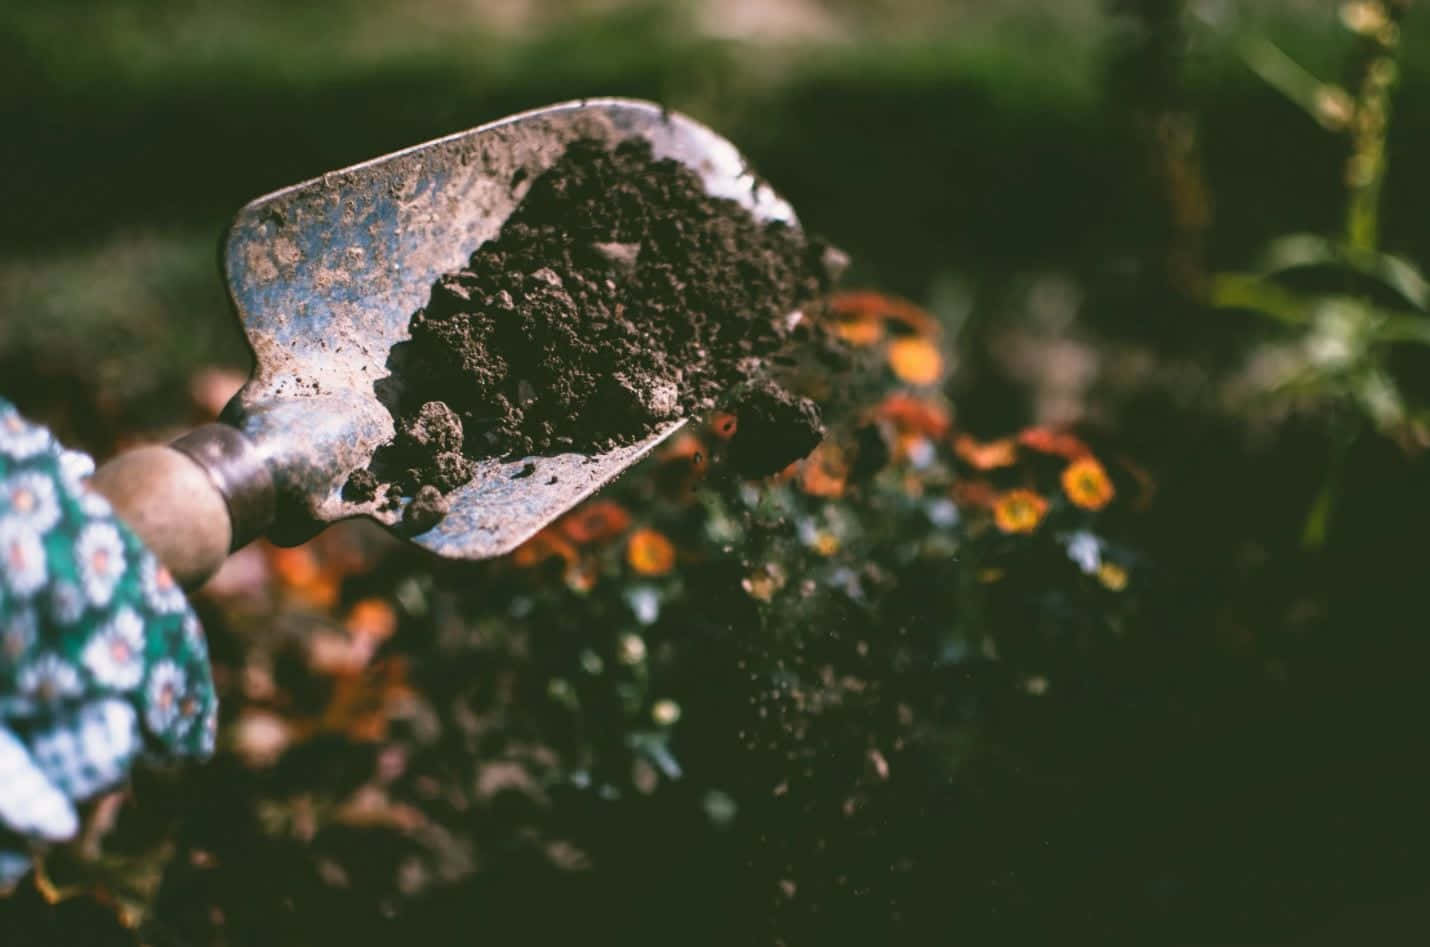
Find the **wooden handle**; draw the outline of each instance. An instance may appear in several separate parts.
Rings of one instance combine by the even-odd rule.
[[[91,477],[90,484],[108,499],[116,512],[185,587],[196,587],[216,571],[231,550],[233,531],[228,504],[209,473],[190,456],[169,446],[138,447],[106,462]]]

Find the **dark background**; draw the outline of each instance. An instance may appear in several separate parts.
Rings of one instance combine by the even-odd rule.
[[[1087,420],[1155,475],[1157,505],[1129,528],[1159,577],[1133,635],[1069,656],[1044,700],[992,702],[979,728],[980,762],[892,799],[864,847],[842,852],[863,873],[917,854],[918,875],[899,890],[910,915],[899,923],[832,888],[824,913],[784,922],[788,942],[930,941],[1224,944],[1343,943],[1430,924],[1430,772],[1425,765],[1430,633],[1425,616],[1427,470],[1423,455],[1374,434],[1359,435],[1345,463],[1335,517],[1324,545],[1307,548],[1301,526],[1322,485],[1345,407],[1332,403],[1266,418],[1223,397],[1226,382],[1276,327],[1201,305],[1163,272],[1178,229],[1145,139],[1146,115],[1173,111],[1194,121],[1210,214],[1201,242],[1206,269],[1243,266],[1276,234],[1339,228],[1344,145],[1251,72],[1238,52],[1248,37],[1264,36],[1329,80],[1342,75],[1353,43],[1328,2],[1192,3],[1163,35],[1150,25],[1175,4],[1037,0],[991,4],[872,0],[669,4],[335,0],[301,7],[278,0],[51,1],[0,8],[0,394],[102,455],[126,432],[183,421],[186,384],[205,365],[246,369],[247,352],[228,315],[214,250],[228,216],[247,199],[333,168],[533,106],[604,93],[657,99],[708,123],[741,146],[805,220],[854,256],[850,283],[899,293],[928,306],[954,337],[958,363],[948,386],[962,426],[987,436],[1030,422]],[[675,831],[685,810],[591,814],[573,801],[563,817],[606,824],[613,864],[594,893],[547,891],[556,907],[610,920],[600,898],[648,912],[651,939],[700,940],[706,932],[682,929],[690,904],[748,906],[739,893],[748,853],[735,842]],[[1430,11],[1412,10],[1405,25],[1383,219],[1385,248],[1417,262],[1430,252]],[[1053,365],[1008,358],[1009,338],[1074,343],[1091,366],[1067,402],[1048,400]],[[659,866],[682,843],[711,860],[671,880]],[[515,884],[481,896],[542,906],[543,892]],[[1408,391],[1425,391],[1422,363],[1396,363]],[[625,885],[650,885],[650,902],[620,900]]]

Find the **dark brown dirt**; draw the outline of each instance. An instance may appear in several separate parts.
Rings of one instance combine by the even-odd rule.
[[[403,512],[403,525],[413,532],[422,532],[430,528],[446,516],[449,510],[448,502],[436,486],[428,484],[419,488],[413,500]]]
[[[806,456],[822,440],[824,432],[819,409],[810,399],[798,397],[770,380],[763,380],[744,390],[732,406],[737,418],[737,427],[728,444],[728,458],[737,474],[752,478],[774,475],[794,460]]]
[[[465,267],[438,279],[428,303],[411,321],[412,340],[392,363],[401,385],[396,438],[375,457],[371,480],[358,471],[345,492],[353,500],[376,498],[385,488],[377,481],[390,480],[408,497],[427,484],[445,493],[471,478],[475,459],[605,450],[638,440],[663,421],[729,406],[738,389],[755,413],[738,447],[748,469],[769,472],[808,452],[820,438],[818,408],[760,380],[768,357],[789,341],[788,316],[829,289],[834,251],[783,224],[762,224],[733,201],[710,198],[695,174],[674,161],[653,159],[648,143],[633,140],[608,151],[596,142],[580,141],[534,183],[499,235],[473,253]]]

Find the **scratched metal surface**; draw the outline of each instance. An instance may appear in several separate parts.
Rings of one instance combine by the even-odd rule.
[[[460,267],[477,247],[496,235],[535,177],[554,163],[569,142],[583,137],[615,142],[635,135],[649,139],[657,156],[679,159],[698,172],[710,193],[737,200],[759,217],[797,223],[791,207],[754,176],[734,146],[699,123],[646,102],[601,99],[569,103],[521,114],[350,167],[260,198],[240,210],[225,241],[224,266],[231,298],[255,355],[255,373],[226,409],[224,419],[250,435],[269,464],[278,488],[279,519],[271,534],[280,541],[298,541],[327,523],[363,514],[399,530],[403,513],[344,501],[340,487],[394,433],[393,418],[381,399],[394,393],[389,352],[406,338],[410,316],[427,302],[437,276]],[[448,496],[452,510],[437,526],[410,539],[445,557],[480,558],[504,554],[627,468],[681,426],[676,420],[640,442],[599,455],[566,454],[481,463],[473,480]]]

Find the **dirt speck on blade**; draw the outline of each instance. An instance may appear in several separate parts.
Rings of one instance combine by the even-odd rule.
[[[440,522],[449,511],[448,501],[437,488],[431,485],[424,485],[417,492],[411,503],[405,509],[403,515],[403,526],[412,533],[423,532]]]
[[[411,497],[431,487],[441,495],[470,480],[477,460],[575,452],[597,453],[639,440],[662,422],[728,405],[736,393],[752,417],[732,447],[740,472],[752,477],[773,471],[813,449],[821,433],[817,407],[782,390],[765,376],[766,359],[789,341],[789,315],[829,290],[831,249],[782,223],[761,223],[737,203],[708,196],[697,174],[677,162],[653,158],[648,142],[636,139],[610,149],[595,141],[575,141],[553,167],[537,178],[496,239],[475,250],[465,267],[438,278],[427,305],[410,320],[411,340],[393,364],[401,392],[394,440],[377,452],[370,471],[356,471],[344,495],[375,497],[386,480]]]

